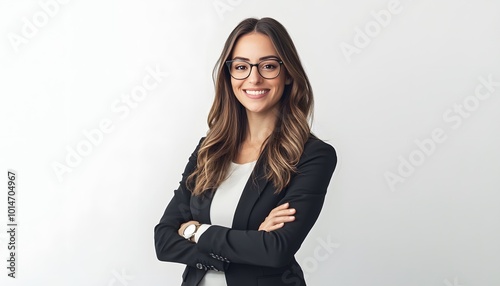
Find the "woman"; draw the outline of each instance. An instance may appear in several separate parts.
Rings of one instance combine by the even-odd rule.
[[[329,183],[337,161],[334,148],[318,139],[310,131],[309,120],[312,114],[313,96],[309,81],[304,71],[293,43],[285,28],[276,20],[269,18],[256,19],[250,18],[241,22],[230,34],[214,70],[215,98],[208,117],[209,132],[203,137],[189,159],[180,183],[155,230],[155,244],[158,260],[187,264],[181,285],[221,286],[254,286],[305,285],[304,275],[294,256],[319,215]]]

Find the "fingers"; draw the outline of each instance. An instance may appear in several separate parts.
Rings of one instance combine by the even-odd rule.
[[[264,230],[268,232],[275,230],[276,230],[283,227],[285,223],[291,222],[295,220],[295,216],[282,216],[280,217],[275,217],[271,218],[269,217],[260,225],[259,230]]]
[[[296,210],[292,208],[289,208],[289,203],[285,203],[273,209],[270,213],[268,217],[269,218],[276,217],[289,216],[294,214]]]
[[[271,209],[270,215],[274,213],[279,212],[285,210],[289,208],[289,203],[287,203],[289,202],[285,203],[281,205],[280,205],[272,210]]]
[[[284,223],[280,223],[278,224],[277,224],[273,226],[271,226],[267,229],[265,230],[268,232],[276,230],[283,227],[284,225]]]
[[[275,224],[277,224],[289,222],[295,220],[295,216],[287,214],[288,215],[285,215],[277,216],[266,219],[267,220],[274,225]]]
[[[285,223],[294,221],[295,217],[294,215],[296,211],[295,209],[289,207],[289,203],[285,203],[273,209],[263,223],[260,225],[259,230],[264,230],[268,232],[279,229],[283,227]]]

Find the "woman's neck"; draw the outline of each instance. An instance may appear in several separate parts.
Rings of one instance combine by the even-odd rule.
[[[275,128],[277,118],[275,110],[270,112],[263,114],[247,112],[248,126],[247,133],[244,141],[253,145],[261,145],[269,136]]]
[[[263,114],[258,114],[247,112],[248,124],[247,132],[246,136],[241,145],[238,153],[234,159],[234,163],[241,163],[239,164],[250,162],[257,160],[260,154],[264,142],[274,130],[277,118],[275,113],[270,113],[266,116],[261,115]]]

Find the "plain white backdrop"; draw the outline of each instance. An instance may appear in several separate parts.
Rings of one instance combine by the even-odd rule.
[[[500,207],[500,97],[500,1],[405,0],[307,1],[210,0],[184,1],[25,1],[1,0],[0,5],[0,219],[0,280],[2,285],[180,285],[183,265],[156,261],[152,231],[177,186],[188,157],[207,129],[206,118],[213,98],[212,69],[229,32],[245,17],[274,17],[288,28],[312,83],[316,101],[313,131],[337,149],[339,160],[321,216],[297,255],[310,285],[375,286],[491,286],[500,284]],[[7,277],[7,169],[18,171],[18,246],[16,279]]]

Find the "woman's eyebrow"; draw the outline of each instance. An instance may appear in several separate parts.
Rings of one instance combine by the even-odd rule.
[[[274,55],[270,55],[266,56],[259,58],[259,61],[269,59],[279,59],[278,56]],[[249,61],[249,59],[244,57],[242,57],[236,56],[238,57],[234,57],[233,60],[242,60]]]

